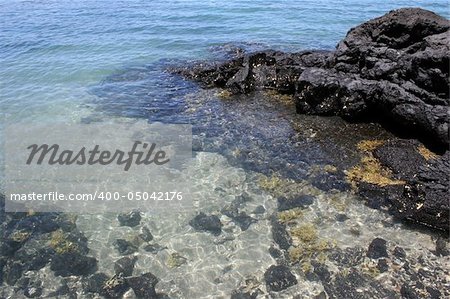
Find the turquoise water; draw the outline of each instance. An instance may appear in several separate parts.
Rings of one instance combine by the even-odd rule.
[[[398,7],[417,6],[429,9],[449,17],[448,1],[400,1],[396,0],[380,1],[369,0],[365,1],[224,1],[141,1],[137,0],[125,1],[32,1],[0,0],[0,91],[1,123],[45,119],[49,117],[63,120],[77,118],[82,112],[79,106],[93,98],[88,92],[89,86],[96,84],[106,77],[126,67],[151,63],[164,59],[189,59],[210,58],[216,55],[210,48],[228,43],[245,43],[255,48],[276,48],[290,50],[317,48],[332,49],[351,27]]]

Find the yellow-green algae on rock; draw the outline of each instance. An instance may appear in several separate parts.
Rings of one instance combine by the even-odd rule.
[[[406,182],[392,178],[392,172],[388,169],[382,166],[380,162],[373,156],[372,151],[384,143],[382,140],[365,140],[357,143],[357,149],[363,153],[363,157],[361,159],[359,164],[346,171],[346,176],[349,183],[356,189],[359,182],[365,182],[383,187],[391,185],[402,185]]]
[[[51,233],[50,247],[51,247],[59,254],[63,254],[69,252],[73,252],[78,250],[78,245],[75,243],[69,240],[68,239],[64,232],[60,229],[59,229]]]

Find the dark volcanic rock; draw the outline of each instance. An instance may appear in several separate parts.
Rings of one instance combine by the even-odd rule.
[[[137,246],[136,246],[130,242],[124,239],[117,239],[113,244],[120,254],[124,255],[128,255],[133,253],[137,251],[138,250]]]
[[[450,215],[450,206],[447,198],[450,181],[450,152],[448,151],[441,156],[432,154],[426,158],[419,150],[422,146],[419,142],[412,140],[395,139],[387,141],[373,151],[373,156],[385,167],[392,171],[395,178],[405,182],[405,185],[392,185],[381,188],[377,186],[362,182],[358,184],[358,193],[367,200],[369,206],[374,208],[387,207],[399,219],[425,225],[445,231],[449,231]]]
[[[271,217],[271,227],[272,237],[274,241],[278,244],[280,248],[286,250],[290,247],[292,243],[292,239],[288,233],[286,229],[286,226],[278,221],[276,214]]]
[[[447,151],[444,155],[421,165],[414,179],[408,182],[405,187],[403,195],[395,204],[398,210],[402,210],[401,217],[403,218],[431,226],[448,232],[450,224],[450,204],[448,199],[450,180],[450,151]]]
[[[290,272],[289,268],[285,266],[276,266],[272,265],[274,266],[269,267],[265,273],[264,277],[268,289],[277,292],[281,291],[289,287],[298,284],[297,280],[294,275]]]
[[[256,293],[252,293],[240,291],[235,290],[235,291],[232,292],[230,299],[256,299],[258,294],[255,292]]]
[[[278,201],[278,209],[279,211],[283,211],[299,207],[302,208],[310,205],[314,203],[314,197],[309,195],[302,195],[295,198],[279,198]]]
[[[217,236],[221,234],[222,230],[222,223],[221,223],[219,218],[215,215],[211,215],[209,216],[201,212],[188,223],[196,230],[199,231],[206,231],[212,233],[212,234]]]
[[[240,212],[238,208],[240,203],[234,202],[229,205],[223,208],[221,211],[223,214],[231,218],[241,229],[243,231],[247,230],[251,224],[257,222],[257,220],[252,217],[248,215],[244,212]]]
[[[307,114],[340,116],[351,121],[375,121],[404,136],[417,138],[437,152],[444,153],[449,148],[449,109],[450,21],[429,11],[417,8],[405,8],[392,11],[383,16],[364,23],[350,30],[347,35],[338,45],[335,52],[309,51],[297,53],[284,53],[276,51],[266,51],[242,55],[224,63],[201,65],[175,70],[179,74],[199,82],[204,86],[225,88],[234,93],[247,93],[263,88],[294,95],[297,112]],[[426,161],[406,143],[397,145],[389,144],[377,150],[374,155],[400,179],[408,182],[403,191],[401,186],[382,188],[374,185],[374,189],[385,190],[384,194],[377,194],[376,190],[367,190],[370,206],[377,208],[388,206],[402,219],[449,231],[449,212],[448,191],[450,167],[448,153],[433,161]],[[345,190],[346,186],[337,178],[329,182],[319,178],[315,183],[319,188]]]
[[[128,257],[123,257],[116,261],[114,265],[114,270],[117,275],[121,273],[125,276],[131,276],[133,272],[134,266],[137,259],[137,257],[135,256],[126,256]]]
[[[155,254],[156,254],[160,251],[167,249],[167,247],[165,246],[160,245],[156,243],[152,243],[154,244],[149,244],[145,245],[143,249],[148,252]]]
[[[151,273],[147,273],[140,275],[142,276],[136,277],[131,277],[126,279],[127,283],[131,287],[138,298],[149,298],[147,299],[157,298],[157,295],[155,290],[155,286],[158,282],[158,278]]]
[[[88,292],[94,293],[98,293],[100,294],[104,285],[108,280],[108,276],[106,274],[102,273],[96,273],[89,276],[83,280],[83,288]]]
[[[93,273],[97,270],[97,262],[95,258],[86,256],[77,252],[68,252],[66,253],[54,255],[50,264],[50,268],[54,271],[56,275],[59,275],[64,277],[72,275],[85,275]]]
[[[356,266],[360,264],[364,261],[365,254],[365,250],[363,248],[359,247],[348,247],[350,248],[340,249],[335,249],[331,252],[329,256],[330,260],[334,261],[336,264],[342,267],[352,267]]]
[[[339,273],[332,281],[326,282],[322,281],[326,292],[329,296],[329,298],[353,298],[357,299],[374,298],[397,298],[398,296],[393,292],[383,287],[379,282],[361,274],[357,271],[352,269],[348,275]]]
[[[259,88],[274,89],[282,93],[295,94],[298,112],[302,113],[324,115],[339,115],[354,120],[374,119],[381,122],[391,123],[443,149],[449,145],[448,127],[449,83],[450,24],[448,20],[429,11],[416,8],[406,8],[393,11],[381,17],[369,21],[350,30],[345,39],[339,43],[335,52],[309,51],[298,53],[285,53],[274,51],[268,51],[245,55],[231,61],[214,65],[201,65],[188,69],[176,70],[182,75],[200,82],[205,86],[226,88],[235,93],[247,93]]]
[[[450,251],[447,240],[441,237],[440,237],[436,240],[435,253],[436,255],[441,256],[446,256],[450,255]]]
[[[367,253],[367,257],[371,258],[376,259],[384,257],[388,257],[387,248],[387,242],[383,239],[379,238],[375,238],[371,243],[369,246]]]
[[[122,298],[122,296],[130,287],[127,282],[125,278],[124,279],[123,274],[119,274],[114,276],[110,279],[105,282],[102,288],[101,293],[104,297],[114,299],[118,298]]]
[[[140,231],[139,237],[143,240],[147,242],[149,242],[153,240],[153,236],[148,228],[148,227],[145,226],[141,228]]]
[[[134,227],[140,224],[141,218],[139,211],[132,211],[128,213],[119,214],[117,218],[121,226],[125,226]]]

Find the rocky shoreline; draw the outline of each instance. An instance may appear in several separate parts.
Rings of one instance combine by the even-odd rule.
[[[211,63],[202,63],[187,67],[172,69],[171,71],[198,82],[205,88],[222,88],[231,94],[246,94],[263,89],[274,90],[279,93],[291,95],[294,99],[298,113],[328,116],[340,116],[351,122],[378,122],[401,137],[409,139],[389,142],[385,144],[375,142],[368,148],[363,149],[368,158],[362,162],[358,172],[350,173],[350,179],[354,184],[358,193],[369,200],[369,204],[375,207],[386,206],[398,218],[448,232],[450,220],[449,216],[450,206],[447,198],[448,192],[450,167],[449,162],[449,104],[450,21],[431,12],[416,8],[405,8],[389,12],[383,16],[369,21],[350,30],[347,35],[337,46],[335,51],[307,51],[296,53],[286,53],[275,51],[267,51],[245,54],[238,50],[235,58],[225,62]],[[421,145],[410,138],[416,138],[427,147]],[[367,177],[363,172],[373,173],[372,177]]]

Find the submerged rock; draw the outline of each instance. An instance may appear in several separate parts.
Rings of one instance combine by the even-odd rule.
[[[376,259],[384,257],[388,257],[387,248],[387,241],[381,238],[375,238],[371,243],[369,246],[367,253],[367,257],[374,259]]]
[[[134,227],[140,224],[141,218],[140,212],[138,211],[131,211],[131,212],[120,214],[117,216],[119,222],[121,226],[125,226]]]
[[[447,240],[441,237],[438,237],[437,241],[436,239],[435,253],[436,255],[441,256],[446,256],[450,255],[450,251]]]
[[[206,231],[211,233],[216,236],[220,235],[222,231],[222,223],[221,223],[219,218],[215,215],[207,215],[202,212],[189,221],[189,223],[195,230],[200,231]]]
[[[297,208],[303,208],[310,205],[314,203],[314,197],[309,195],[300,195],[300,196],[293,198],[279,198],[278,201],[278,209],[279,211],[283,211],[292,209]]]
[[[113,244],[120,254],[124,255],[128,255],[133,253],[137,251],[138,250],[137,246],[136,246],[129,241],[128,241],[124,239],[116,239]]]
[[[51,262],[50,267],[56,274],[64,277],[72,275],[78,275],[76,276],[91,274],[97,270],[97,260],[93,257],[86,256],[77,252],[66,252],[68,253],[58,254],[53,257]]]
[[[123,274],[119,274],[114,276],[110,279],[105,282],[102,288],[101,294],[107,298],[115,299],[118,298],[122,298],[122,296],[130,287],[127,282],[125,278],[124,279]]]
[[[242,231],[246,231],[250,226],[252,224],[258,221],[254,218],[246,214],[245,212],[239,211],[239,204],[236,204],[236,202],[234,202],[229,205],[223,208],[221,211],[223,214],[229,217],[240,227]]]
[[[133,290],[135,294],[138,298],[147,298],[149,299],[158,298],[155,289],[155,285],[159,282],[158,278],[154,275],[149,272],[137,277],[131,277],[126,279],[128,284]]]
[[[288,287],[298,284],[297,280],[294,275],[290,272],[289,268],[285,266],[276,266],[272,265],[274,266],[269,267],[265,273],[264,278],[266,282],[267,288],[272,291],[278,292],[288,288]]]
[[[277,216],[273,215],[271,219],[271,231],[273,240],[277,243],[280,248],[286,250],[292,245],[292,239],[288,233],[286,229],[286,225],[278,221]]]
[[[83,281],[83,288],[88,292],[94,293],[98,293],[98,294],[102,293],[102,289],[108,279],[108,276],[104,273],[96,273],[86,277]]]
[[[125,276],[131,276],[133,272],[134,266],[137,259],[137,257],[135,256],[126,256],[128,257],[123,257],[116,261],[114,265],[114,270],[115,274],[119,275],[121,273]]]
[[[147,226],[145,226],[140,229],[139,237],[143,240],[147,242],[148,242],[152,241],[154,237],[153,236]]]

